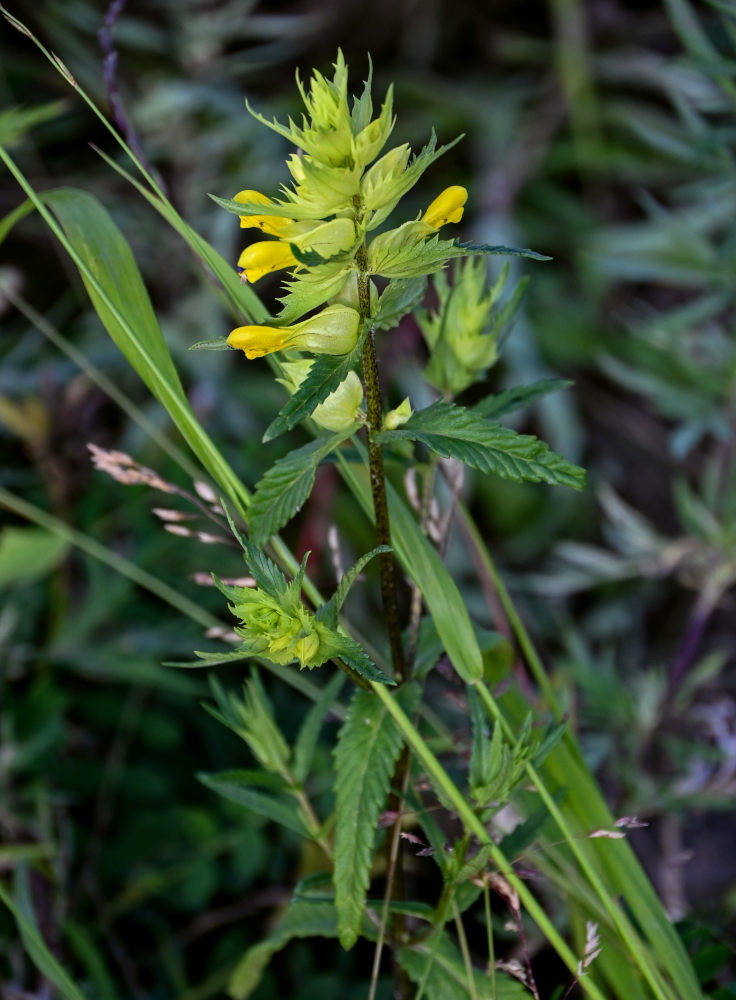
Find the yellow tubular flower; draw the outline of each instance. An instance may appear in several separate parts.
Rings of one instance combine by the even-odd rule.
[[[316,354],[342,355],[349,353],[357,342],[361,316],[355,309],[339,305],[332,305],[310,318],[292,326],[276,327],[251,325],[237,328],[230,333],[226,341],[230,347],[243,350],[249,360],[284,349],[306,350]]]
[[[261,215],[240,216],[240,228],[258,228],[269,235],[279,235],[284,226],[288,225],[294,220],[277,216],[265,214]],[[256,203],[266,205],[272,205],[272,201],[266,196],[255,190],[243,190],[235,195],[234,200],[243,203]]]
[[[250,284],[257,281],[264,275],[273,271],[296,265],[297,261],[288,243],[269,241],[260,241],[250,245],[241,254],[238,261],[238,267]]]
[[[446,223],[458,223],[462,218],[465,204],[467,200],[467,191],[464,187],[456,185],[445,189],[432,202],[422,217],[422,221],[436,230]]]

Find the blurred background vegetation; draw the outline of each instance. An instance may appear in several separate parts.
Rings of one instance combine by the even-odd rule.
[[[630,835],[714,998],[736,997],[736,850],[736,600],[736,345],[733,310],[736,272],[736,12],[725,2],[578,0],[472,3],[468,0],[376,0],[372,3],[167,0],[109,8],[92,0],[42,0],[14,8],[137,145],[182,215],[229,259],[237,259],[242,233],[206,196],[253,188],[271,192],[286,179],[283,142],[244,112],[244,97],[270,117],[298,113],[293,70],[328,69],[340,45],[359,86],[372,56],[376,95],[396,82],[397,140],[420,147],[434,124],[442,141],[466,135],[419,186],[416,211],[448,183],[469,188],[463,238],[530,247],[554,257],[550,263],[514,265],[532,278],[522,314],[488,383],[491,390],[561,374],[576,384],[537,405],[518,422],[591,471],[586,495],[470,478],[463,491],[515,594],[614,812],[649,824]],[[11,874],[23,859],[34,862],[25,887],[50,946],[93,997],[202,998],[219,995],[230,968],[311,864],[291,839],[205,790],[195,772],[250,765],[246,750],[200,709],[206,681],[161,665],[202,647],[206,613],[221,613],[221,599],[193,574],[240,575],[243,567],[234,551],[166,532],[151,508],[188,505],[145,487],[124,487],[91,468],[86,442],[124,451],[187,490],[192,486],[136,415],[123,412],[89,373],[99,370],[167,437],[166,420],[103,331],[68,260],[32,213],[0,237],[0,486],[78,530],[176,590],[172,605],[8,508],[0,512],[0,870]],[[229,331],[206,276],[169,229],[93,149],[118,157],[107,133],[31,43],[3,22],[0,26],[0,133],[36,187],[82,186],[101,198],[131,242],[196,413],[251,487],[280,451],[259,441],[282,398],[265,365],[226,354],[189,354],[188,345]],[[371,954],[295,943],[256,996],[357,997]],[[335,577],[327,530],[337,524],[346,548],[369,549],[369,533],[329,468],[286,538],[325,587]],[[407,392],[421,406],[422,337],[410,319],[381,348],[383,378],[394,406]],[[43,996],[7,915],[0,914],[0,983],[6,997]],[[477,621],[494,625],[495,604],[455,538],[447,556]],[[285,729],[296,728],[305,703],[275,681],[270,692]],[[0,219],[24,200],[12,178],[0,175]],[[369,629],[378,609],[355,602],[355,615]],[[197,622],[175,607],[188,597],[203,611]],[[262,295],[271,304],[279,286],[263,282]],[[235,685],[237,667],[219,675]]]

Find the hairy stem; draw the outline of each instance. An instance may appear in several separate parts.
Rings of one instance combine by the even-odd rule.
[[[372,439],[382,428],[382,409],[380,387],[373,329],[371,328],[365,340],[363,350],[363,365],[368,423],[368,446],[371,489],[375,516],[377,544],[391,546],[391,537],[382,448]],[[407,677],[407,666],[402,642],[397,600],[395,564],[393,554],[387,551],[380,554],[380,582],[383,607],[387,626],[396,683],[401,684]],[[358,287],[360,314],[363,321],[371,317],[369,280],[366,273],[367,261],[365,247],[361,247],[356,257],[359,266]]]

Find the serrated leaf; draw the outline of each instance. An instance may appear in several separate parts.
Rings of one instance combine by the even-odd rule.
[[[346,678],[345,674],[338,670],[333,676],[322,691],[319,697],[309,711],[301,726],[293,748],[292,773],[298,782],[305,781],[310,768],[322,725],[326,716],[337,699]]]
[[[585,487],[585,471],[551,450],[547,445],[531,435],[524,435],[487,420],[470,410],[441,401],[414,414],[406,424],[396,430],[380,432],[374,439],[385,444],[394,439],[419,440],[439,455],[461,461],[473,468],[515,481],[544,482],[555,485],[564,485],[579,490]]]
[[[268,795],[253,789],[238,772],[222,772],[215,774],[207,774],[201,773],[197,775],[198,780],[213,791],[227,799],[283,826],[304,837],[310,836],[296,804],[292,799],[282,796]]]
[[[452,252],[455,245],[452,240],[441,240],[438,234],[423,241],[413,242],[405,242],[395,245],[387,245],[371,254],[369,246],[369,255],[370,273],[393,279],[412,278],[433,273],[443,268],[450,258],[462,255]]]
[[[325,660],[337,658],[341,660],[366,680],[388,685],[395,685],[395,681],[377,667],[355,640],[338,632],[330,630],[328,638],[320,632],[320,655],[324,652]]]
[[[557,391],[574,385],[573,380],[561,379],[544,379],[527,386],[513,387],[488,396],[473,406],[472,411],[485,419],[496,421],[502,417],[525,406],[549,393]]]
[[[188,351],[198,351],[202,350],[211,351],[217,351],[230,350],[226,337],[218,337],[199,341],[189,346]]]
[[[397,279],[390,282],[380,297],[377,312],[374,318],[374,329],[379,330],[391,329],[397,326],[400,320],[408,313],[415,309],[422,301],[426,292],[427,280],[425,276],[411,279]]]
[[[226,505],[222,504],[231,531],[243,550],[245,562],[253,577],[257,587],[273,598],[278,600],[287,596],[291,586],[277,565],[260,549],[249,541],[238,529]],[[215,577],[215,581],[219,589],[223,589],[227,596],[228,588]]]
[[[260,982],[263,972],[273,955],[287,945],[293,938],[320,937],[337,938],[337,918],[334,904],[327,902],[313,902],[299,901],[292,902],[283,920],[267,938],[249,949],[236,965],[228,984],[228,994],[235,1000],[246,1000]]]
[[[349,275],[349,268],[341,266],[339,262],[324,265],[294,274],[292,278],[283,283],[288,293],[278,300],[283,304],[276,323],[280,325],[293,323],[337,294],[342,290]]]
[[[378,817],[386,801],[394,768],[402,747],[402,734],[381,701],[373,693],[355,691],[347,718],[341,729],[334,753],[336,769],[336,812],[334,876],[340,942],[344,948],[350,949],[358,938],[370,877]]]
[[[351,587],[366,564],[378,554],[392,552],[391,546],[382,545],[376,547],[359,558],[350,570],[343,575],[333,596],[318,608],[316,614],[317,620],[324,621],[330,628],[337,628],[338,619],[337,617]]]
[[[359,338],[355,347],[349,354],[340,356],[326,354],[315,357],[308,374],[265,432],[263,436],[263,442],[271,441],[281,434],[293,428],[301,421],[311,415],[315,408],[334,392],[360,360],[363,344],[368,327]]]
[[[477,255],[499,255],[523,257],[539,261],[547,261],[554,258],[526,248],[516,248],[466,242],[455,240],[453,244],[457,252],[452,253],[453,257]]]
[[[349,428],[327,438],[319,438],[293,451],[276,462],[265,474],[256,486],[249,512],[251,536],[255,544],[263,544],[284,526],[307,499],[314,483],[317,467],[320,461],[352,433],[355,428]]]

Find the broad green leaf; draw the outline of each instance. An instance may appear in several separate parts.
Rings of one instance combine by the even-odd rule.
[[[260,982],[263,972],[273,955],[284,947],[294,938],[322,937],[333,938],[337,937],[337,917],[335,906],[329,902],[315,902],[297,901],[291,903],[285,917],[268,937],[248,950],[238,963],[230,979],[228,986],[228,995],[235,1000],[246,1000]]]
[[[379,554],[392,551],[390,546],[377,546],[369,552],[360,557],[349,571],[343,575],[334,594],[329,601],[319,607],[316,614],[317,619],[324,622],[333,628],[337,627],[338,618],[337,617],[351,587],[368,562]]]
[[[488,420],[496,421],[507,414],[528,405],[535,400],[549,393],[569,387],[574,384],[571,380],[563,379],[544,379],[530,385],[510,388],[486,397],[472,407],[472,412],[479,415]]]
[[[48,948],[34,922],[23,911],[23,907],[17,904],[6,891],[0,882],[0,900],[14,917],[21,939],[30,959],[42,975],[57,989],[64,1000],[85,1000],[84,996],[71,979]]]
[[[407,423],[395,430],[380,432],[375,439],[386,444],[393,439],[419,440],[436,453],[444,457],[457,459],[474,468],[519,482],[523,481],[542,482],[582,489],[585,484],[585,471],[551,450],[547,445],[531,435],[521,435],[511,429],[486,420],[474,412],[450,403],[440,401],[413,415]]]
[[[356,690],[334,752],[336,768],[336,810],[334,879],[340,941],[344,948],[350,949],[357,939],[362,921],[373,858],[378,817],[385,805],[394,768],[402,747],[402,734],[376,695]]]
[[[227,799],[234,802],[287,828],[304,837],[309,835],[296,803],[292,799],[285,796],[268,795],[255,790],[244,780],[242,772],[222,772],[214,774],[198,773],[197,778],[208,788]]]
[[[309,772],[322,725],[331,708],[335,704],[346,679],[345,673],[337,671],[325,686],[317,700],[309,711],[301,726],[293,747],[292,770],[295,779],[299,782],[304,782]]]
[[[470,992],[467,973],[463,962],[449,936],[444,934],[434,935],[420,944],[410,948],[401,948],[398,952],[398,960],[414,983],[418,984],[426,978],[425,996],[430,1000],[469,1000],[473,996],[479,1000],[528,1000],[529,994],[520,982],[499,972],[493,977],[474,970],[473,993]]]
[[[265,474],[256,486],[249,512],[251,536],[256,545],[264,544],[269,538],[280,530],[301,507],[309,495],[314,483],[317,465],[356,429],[352,427],[326,438],[319,438],[291,452],[276,462]]]
[[[155,396],[160,382],[164,379],[182,402],[186,402],[182,387],[149,297],[129,245],[103,205],[91,193],[71,188],[61,188],[45,194],[44,199],[59,220],[68,239],[82,256],[86,265],[105,293],[104,299],[83,272],[82,278],[98,315],[118,347]],[[119,321],[121,315],[129,319],[140,339],[140,343],[129,336],[124,324]]]
[[[426,276],[410,279],[398,279],[390,282],[380,297],[378,307],[373,323],[376,330],[394,329],[404,316],[420,305],[424,297],[427,285]]]
[[[33,527],[6,527],[0,535],[0,588],[41,578],[52,571],[61,563],[69,549],[69,542],[61,536],[41,528]]]
[[[313,412],[316,406],[323,402],[331,393],[335,391],[360,360],[363,342],[367,331],[366,327],[352,351],[347,355],[320,355],[315,358],[307,376],[279,413],[263,435],[263,442],[271,440],[294,427]]]

